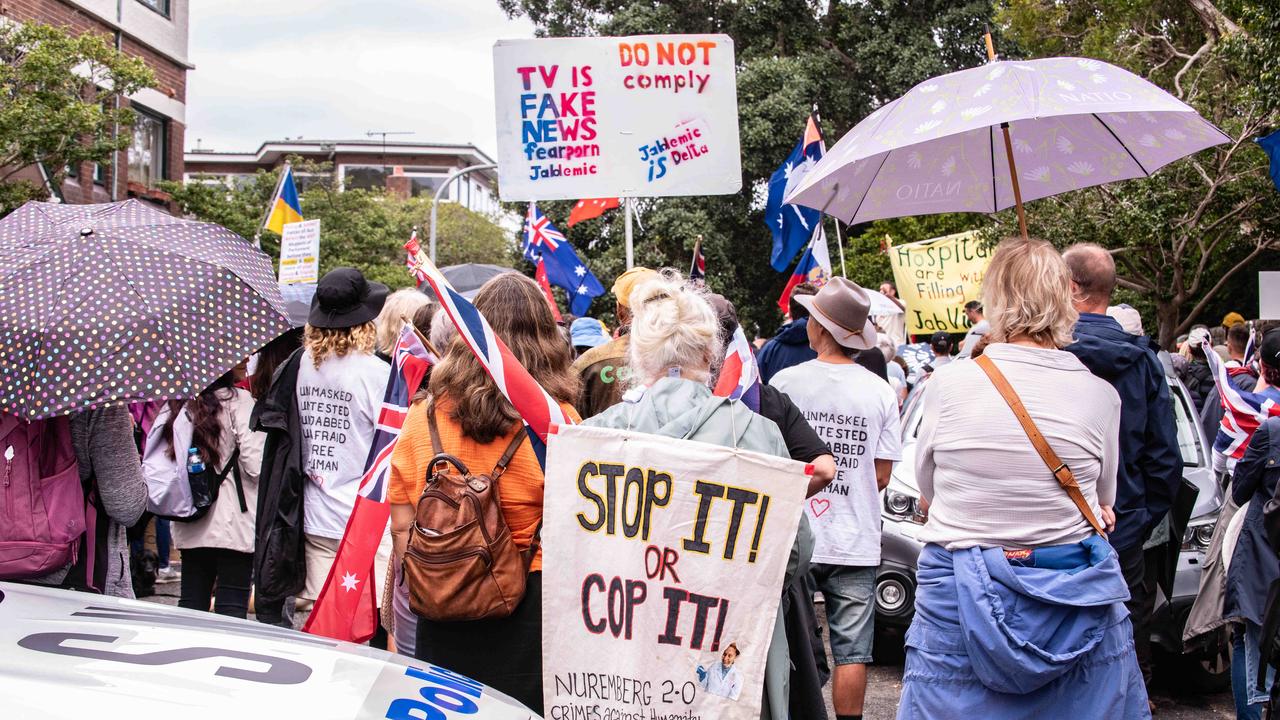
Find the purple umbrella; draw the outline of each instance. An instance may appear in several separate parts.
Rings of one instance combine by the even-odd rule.
[[[1016,205],[1022,221],[1021,202],[1113,181],[1147,176],[1172,161],[1230,139],[1193,109],[1146,80],[1112,65],[1085,58],[1051,58],[1025,61],[1000,61],[928,80],[869,115],[834,145],[791,191],[784,201],[822,210],[852,224],[893,217],[962,211],[992,213]]]
[[[240,237],[218,225],[182,220],[135,200],[109,204],[70,205],[30,202],[0,221],[0,410],[34,420],[107,404],[193,396],[290,326],[269,258]]]

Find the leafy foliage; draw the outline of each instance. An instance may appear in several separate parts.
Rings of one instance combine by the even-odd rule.
[[[1197,321],[1212,324],[1232,309],[1248,315],[1258,304],[1252,272],[1274,264],[1280,245],[1280,195],[1267,176],[1267,158],[1252,140],[1280,120],[1275,82],[1280,71],[1280,20],[1261,1],[1231,0],[1214,5],[1210,0],[1086,0],[1066,4],[1047,0],[1008,0],[998,14],[1007,34],[1034,55],[1083,55],[1113,62],[1164,87],[1223,129],[1233,142],[1168,166],[1150,178],[1109,185],[1038,201],[1027,208],[1032,232],[1060,244],[1093,241],[1113,251],[1122,282],[1144,313],[1148,331],[1157,328],[1160,342],[1166,346]],[[1015,226],[1008,214],[1001,214],[1001,231],[1011,234]]]
[[[427,240],[431,203],[429,198],[398,199],[380,191],[350,190],[338,192],[329,181],[308,187],[301,195],[303,217],[321,220],[321,274],[337,266],[359,267],[367,277],[395,288],[414,284],[404,265],[403,244],[416,226],[425,247]],[[260,227],[280,174],[260,170],[250,182],[231,187],[221,184],[162,182],[162,189],[170,193],[183,212],[201,220],[218,223],[249,239]],[[491,219],[455,203],[440,203],[438,210],[438,265],[476,262],[512,266],[518,258],[511,236]],[[294,167],[301,172],[333,174],[331,163],[306,163],[294,157]],[[261,232],[262,249],[275,258],[279,253],[279,236],[269,231]]]
[[[118,52],[107,36],[90,33],[73,35],[62,29],[40,24],[0,23],[0,216],[29,200],[46,198],[47,190],[28,181],[13,179],[23,169],[39,163],[48,171],[52,186],[59,186],[68,166],[86,162],[109,163],[114,153],[128,147],[134,114],[129,108],[117,108],[116,99],[154,84],[154,75],[141,59]],[[118,123],[120,131],[112,134]]]

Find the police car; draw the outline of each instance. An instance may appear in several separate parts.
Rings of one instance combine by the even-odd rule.
[[[527,720],[539,717],[520,703],[473,680],[441,668],[382,651],[238,619],[148,603],[0,581],[0,702],[3,717],[15,720],[130,717],[229,720],[280,718],[426,720]]]

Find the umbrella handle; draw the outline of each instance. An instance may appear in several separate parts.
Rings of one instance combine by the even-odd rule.
[[[1009,122],[1002,122],[1000,126],[1003,134],[1010,175],[1010,179],[1014,196],[1017,216],[1021,233],[1024,240],[1029,240],[1027,225],[1013,150],[1011,144],[1009,126]]]

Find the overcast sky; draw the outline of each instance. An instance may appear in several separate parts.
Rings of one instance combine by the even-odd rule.
[[[533,27],[527,20],[509,21],[492,0],[194,0],[190,6],[190,61],[197,67],[188,74],[186,147],[191,150],[201,138],[203,148],[224,151],[253,151],[264,141],[300,136],[317,139],[364,139],[368,131],[414,131],[414,135],[388,138],[403,141],[473,143],[491,155],[495,154],[492,45],[499,38],[532,37]]]

